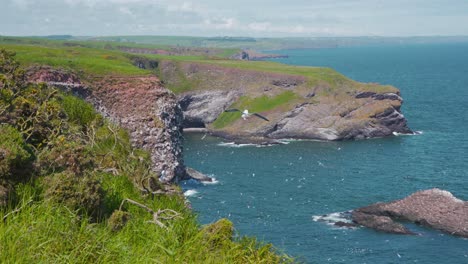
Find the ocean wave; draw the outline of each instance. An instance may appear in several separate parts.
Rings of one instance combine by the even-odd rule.
[[[219,182],[214,176],[213,178],[210,174],[209,178],[210,176],[211,180],[212,181],[206,181],[200,182],[204,185],[214,185],[219,184]]]
[[[188,190],[183,193],[185,197],[192,197],[198,194],[198,191],[197,191],[193,189],[189,190]]]
[[[423,134],[423,131],[415,131],[411,133],[405,133],[393,132],[392,134],[395,136],[412,136],[419,135]]]
[[[190,178],[192,179],[184,180],[180,183],[185,186],[191,186],[195,187],[201,185],[214,185],[219,183],[219,181],[213,176],[215,175],[208,175],[208,177],[212,180],[208,181],[199,181],[201,180]]]
[[[344,212],[337,212],[328,214],[312,216],[313,221],[318,222],[322,222],[328,225],[338,227],[354,228],[355,226],[351,218],[351,211],[346,211]]]
[[[217,144],[218,146],[227,147],[232,147],[237,148],[253,146],[257,146],[257,144],[250,144],[252,143],[244,144],[238,144],[234,142],[222,142]]]
[[[277,141],[279,142],[269,143],[263,143],[259,144],[251,143],[245,143],[227,142],[222,142],[217,144],[218,146],[227,147],[237,148],[248,147],[269,147],[278,145],[289,144],[289,142]]]

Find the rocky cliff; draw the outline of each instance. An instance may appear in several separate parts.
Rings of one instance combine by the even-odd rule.
[[[161,174],[161,180],[168,182],[174,182],[188,177],[183,161],[182,150],[182,136],[181,131],[183,115],[176,98],[174,94],[162,86],[158,78],[154,76],[134,77],[114,77],[110,76],[82,81],[74,74],[63,70],[59,70],[48,67],[34,67],[28,70],[28,77],[30,81],[48,83],[69,91],[93,104],[98,111],[106,117],[125,128],[129,131],[132,143],[135,146],[150,151],[153,164],[153,170]]]
[[[315,74],[314,78],[307,77],[307,68],[304,75],[263,71],[254,69],[244,69],[240,67],[226,67],[221,65],[186,62],[161,61],[159,65],[160,76],[167,85],[179,93],[178,98],[184,114],[184,127],[205,127],[213,134],[233,139],[260,138],[266,140],[287,138],[333,140],[360,139],[389,136],[396,133],[411,133],[404,116],[401,112],[402,99],[399,90],[393,87],[374,84],[366,84],[355,82],[329,69],[309,68]],[[229,108],[247,109],[268,117],[270,123],[253,117],[243,121],[240,117],[240,113],[222,113]]]

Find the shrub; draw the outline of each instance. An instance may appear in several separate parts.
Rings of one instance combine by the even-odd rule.
[[[93,106],[82,100],[74,96],[70,95],[65,95],[61,103],[65,112],[68,117],[68,121],[79,125],[85,128],[90,125],[92,121],[96,118],[97,114],[93,107]]]
[[[234,229],[233,228],[233,223],[227,219],[223,218],[214,223],[208,225],[204,227],[201,231],[205,240],[209,243],[210,246],[216,248],[221,246],[227,243],[230,243],[232,238]]]
[[[93,175],[89,175],[78,177],[73,173],[66,171],[67,172],[58,173],[45,178],[44,180],[45,190],[45,198],[50,201],[64,205],[80,214],[85,214],[95,218],[99,216],[102,212],[104,192],[100,184]]]
[[[40,169],[40,173],[44,175],[52,173],[58,173],[67,170],[77,175],[81,175],[88,169],[93,168],[93,156],[91,151],[82,143],[79,140],[73,141],[68,140],[65,136],[61,135],[52,142],[49,142],[48,146],[41,150],[36,161],[36,167]]]
[[[0,125],[0,179],[18,181],[23,179],[30,174],[32,161],[34,157],[31,150],[22,137],[21,133],[14,128],[8,125]]]
[[[5,207],[7,206],[11,197],[14,192],[14,191],[9,184],[3,183],[0,180],[0,208]]]
[[[108,221],[108,225],[111,230],[115,232],[121,230],[126,224],[130,218],[130,214],[127,212],[119,210],[115,210],[110,217]]]

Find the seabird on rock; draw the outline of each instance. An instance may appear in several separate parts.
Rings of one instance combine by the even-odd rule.
[[[265,117],[257,113],[249,113],[249,111],[247,109],[243,111],[241,111],[238,109],[228,109],[224,111],[227,112],[241,112],[242,114],[241,118],[242,117],[245,120],[252,115],[256,116],[266,121],[270,121]]]

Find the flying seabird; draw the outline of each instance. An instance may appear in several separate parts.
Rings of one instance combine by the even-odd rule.
[[[242,114],[241,118],[242,117],[245,120],[252,115],[256,116],[266,121],[270,121],[265,117],[257,113],[249,113],[249,111],[247,109],[243,111],[241,111],[238,109],[228,109],[224,111],[227,112],[241,112]]]

